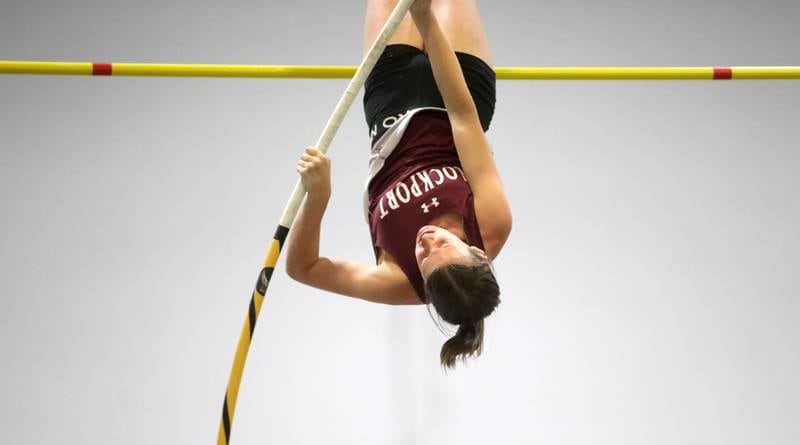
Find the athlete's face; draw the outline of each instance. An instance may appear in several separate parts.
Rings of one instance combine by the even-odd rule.
[[[486,256],[478,247],[471,247],[465,242],[466,238],[465,233],[458,231],[452,231],[436,226],[428,225],[420,228],[417,234],[415,252],[416,260],[422,276],[426,280],[431,273],[439,267],[449,264],[469,264],[474,260],[473,252],[481,256]]]

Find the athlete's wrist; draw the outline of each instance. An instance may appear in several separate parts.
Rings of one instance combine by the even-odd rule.
[[[308,190],[307,199],[307,205],[319,205],[326,206],[330,198],[331,194],[331,189],[330,184],[326,186],[317,186],[312,189]]]
[[[420,32],[423,36],[427,33],[430,26],[437,20],[432,10],[429,8],[422,10],[411,10],[412,19]]]

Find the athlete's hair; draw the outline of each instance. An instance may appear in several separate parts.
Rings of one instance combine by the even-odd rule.
[[[443,320],[451,324],[459,326],[455,335],[443,344],[440,354],[441,365],[445,368],[454,368],[456,363],[460,359],[465,361],[470,356],[479,356],[482,351],[484,328],[484,318],[490,315],[500,303],[500,291],[489,261],[473,253],[473,260],[471,264],[454,263],[439,267],[430,274],[425,284],[426,299],[435,309]]]

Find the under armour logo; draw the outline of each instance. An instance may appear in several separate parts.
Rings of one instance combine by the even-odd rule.
[[[438,207],[440,204],[437,197],[433,197],[431,203],[429,204],[426,203],[419,206],[423,209],[423,213],[429,213],[430,211],[430,207]]]

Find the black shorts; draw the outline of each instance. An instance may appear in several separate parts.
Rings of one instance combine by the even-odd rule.
[[[403,114],[411,109],[423,107],[445,107],[440,93],[435,82],[429,58],[419,49],[411,45],[396,44],[387,46],[366,81],[363,101],[366,119],[373,144]],[[483,130],[488,130],[494,111],[496,99],[496,76],[494,70],[480,58],[466,53],[456,53],[469,90],[476,105]]]

